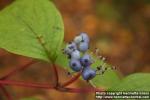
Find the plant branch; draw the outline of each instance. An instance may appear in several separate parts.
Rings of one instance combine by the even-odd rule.
[[[66,82],[61,85],[63,87],[65,87],[73,83],[80,77],[81,73],[80,71],[79,73]]]
[[[4,86],[0,85],[0,88],[4,94],[7,98],[9,100],[13,100],[13,98],[8,92]]]
[[[98,88],[89,87],[87,88],[64,88],[67,90],[63,92],[76,93],[94,93],[98,91],[101,92],[106,90]]]
[[[56,81],[54,82],[56,82],[55,86],[56,88],[59,84],[59,78],[57,68],[55,64],[53,62],[52,66],[54,71],[55,76],[54,74],[55,78]]]
[[[17,68],[9,72],[1,78],[0,79],[5,79],[9,77],[15,75],[19,70],[19,72],[25,70],[23,69],[27,68],[34,63],[35,63],[35,61],[31,61],[27,63],[21,66],[22,67],[17,67]]]
[[[0,80],[0,84],[5,85],[11,85],[25,87],[33,88],[37,88],[50,89],[54,89],[54,87],[53,87],[48,84],[43,84],[35,83],[27,82],[19,81],[5,80]]]

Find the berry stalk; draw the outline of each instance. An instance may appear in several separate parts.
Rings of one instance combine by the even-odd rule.
[[[73,83],[80,77],[81,73],[80,71],[78,74],[73,77],[68,81],[62,84],[62,87],[65,87]]]

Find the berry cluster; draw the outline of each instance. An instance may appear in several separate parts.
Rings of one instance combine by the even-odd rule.
[[[102,65],[98,66],[96,70],[91,69],[91,66],[94,62],[94,60],[87,52],[89,48],[89,44],[90,40],[87,34],[85,33],[80,33],[80,35],[76,36],[73,41],[68,43],[65,48],[64,50],[63,48],[63,53],[67,55],[69,60],[69,65],[71,69],[75,72],[77,72],[81,71],[82,73],[82,75],[83,79],[88,81],[92,79],[97,75],[99,74],[103,74],[108,68],[104,66],[105,64],[104,62]],[[104,59],[105,61],[105,58],[101,57],[103,61]]]

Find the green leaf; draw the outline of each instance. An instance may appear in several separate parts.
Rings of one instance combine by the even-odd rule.
[[[69,62],[68,64],[69,61],[66,55],[64,54],[62,54],[64,53],[60,50],[59,49],[58,56],[55,63],[61,67],[62,67],[67,70],[68,70],[72,71],[71,70],[69,67]],[[64,48],[66,44],[64,42],[61,47],[62,47],[62,50]]]
[[[97,75],[93,80],[92,78],[92,83],[98,87],[102,87],[106,89],[107,89],[114,85],[115,84],[116,84],[120,82],[120,79],[117,73],[117,71],[108,70],[107,72],[102,75]],[[65,69],[69,71],[73,71],[69,68],[69,61],[66,56],[62,53],[60,52],[58,57],[56,61],[56,65],[57,64]],[[103,63],[103,61],[99,60],[97,61],[95,62],[97,63],[92,64],[92,69],[96,69],[97,66]],[[110,65],[106,64],[107,67],[111,67]]]
[[[120,82],[120,79],[116,71],[115,71],[110,70],[106,72],[102,75],[98,75],[91,81],[98,87],[102,87],[106,89],[106,90],[116,84]]]
[[[95,85],[98,87],[102,87],[106,89],[106,90],[112,86],[120,82],[119,74],[117,73],[117,69],[116,71],[114,70],[108,70],[102,75],[98,75],[93,79],[92,80],[92,81],[94,84]],[[96,69],[96,67],[103,64],[104,62],[101,60],[97,60],[92,66],[92,68]],[[113,67],[107,63],[106,64],[105,66],[108,67],[106,68]]]
[[[146,73],[135,73],[137,74],[133,74],[128,76],[122,80],[121,81],[121,82],[110,88],[109,91],[149,91],[150,89],[150,74]]]
[[[12,53],[43,60],[48,61],[52,60],[54,61],[56,59],[57,55],[62,43],[64,35],[64,31],[63,22],[60,14],[56,8],[53,4],[53,3],[48,0],[16,0],[15,2],[0,12],[0,48],[2,48]]]

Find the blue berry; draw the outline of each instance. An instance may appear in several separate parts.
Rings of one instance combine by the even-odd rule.
[[[91,69],[89,66],[87,68],[86,66],[83,70],[82,75],[83,79],[88,81],[89,80],[93,79],[96,75],[96,71]]]
[[[72,42],[69,42],[68,47],[69,49],[73,50],[77,49],[76,43]]]
[[[73,71],[77,72],[81,70],[82,68],[82,67],[79,60],[75,59],[71,59],[70,62],[70,66]]]
[[[80,36],[76,36],[74,39],[74,41],[77,45],[78,44],[82,41],[82,36],[78,35]]]
[[[80,50],[78,51],[85,52],[89,49],[89,44],[86,42],[81,42],[79,45],[78,49]]]
[[[104,74],[105,71],[109,69],[104,66],[106,64],[104,63],[100,66],[97,67],[97,70],[90,69],[92,68],[90,67],[93,62],[92,60],[93,60],[91,56],[87,54],[86,53],[89,48],[89,44],[90,40],[87,34],[87,33],[82,32],[82,33],[74,38],[73,42],[70,42],[66,47],[64,50],[64,53],[67,54],[70,59],[69,64],[70,68],[74,71],[73,73],[75,73],[81,71],[82,71],[82,78],[87,81],[91,80],[92,79],[97,75],[100,74]],[[98,51],[97,48],[95,53],[98,54]],[[82,58],[80,54],[81,53],[83,54]],[[101,60],[104,61],[104,58]],[[71,73],[68,73],[69,76]]]
[[[81,42],[85,42],[89,43],[89,41],[90,41],[88,36],[87,33],[82,32],[81,34],[80,32],[80,35],[75,37],[74,40],[75,43],[78,44]]]
[[[72,52],[77,49],[77,47],[75,43],[73,42],[69,42],[71,43],[67,44],[66,48],[64,49],[64,53],[71,55]]]
[[[71,54],[71,59],[80,59],[80,52],[78,50],[74,50]]]
[[[87,67],[85,66],[90,66],[92,64],[92,60],[90,55],[86,54],[80,59],[81,64],[83,65],[81,66]]]
[[[80,33],[81,38],[82,36],[82,42],[87,42],[88,44],[90,40],[88,35],[87,34],[87,33],[82,32],[83,33]]]

